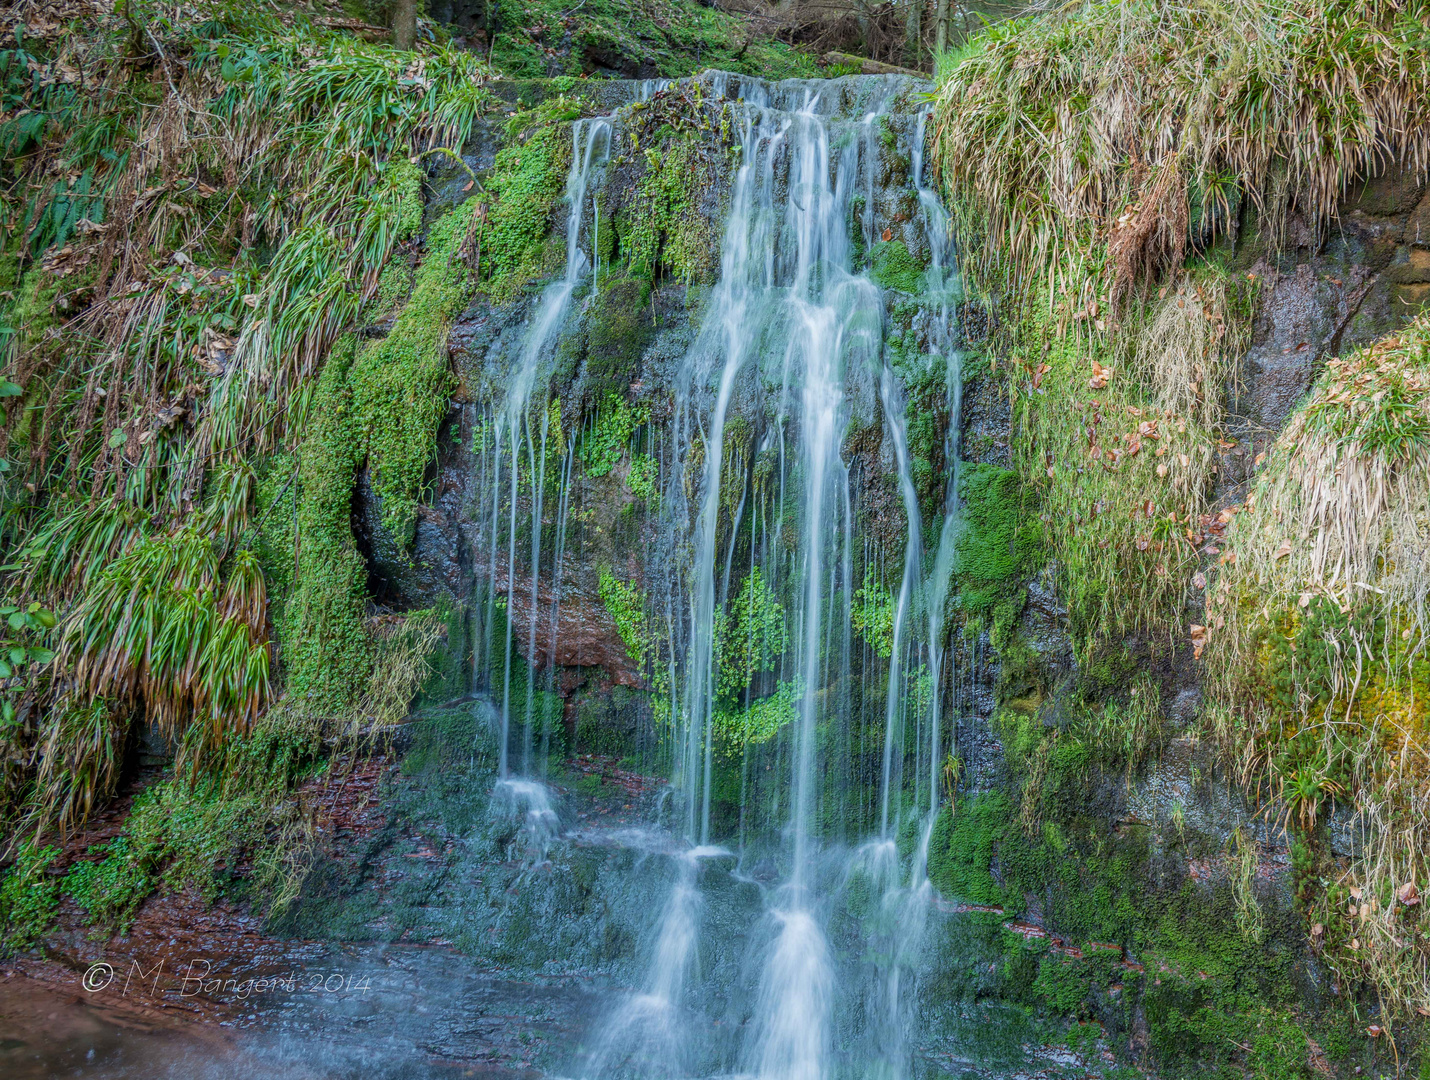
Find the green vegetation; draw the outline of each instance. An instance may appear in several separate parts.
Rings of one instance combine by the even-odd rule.
[[[1048,281],[1044,302],[1057,304],[1071,280],[1088,277],[1086,300],[1101,296],[1103,308],[1120,307],[1133,290],[1177,270],[1188,248],[1231,229],[1242,199],[1261,211],[1260,227],[1274,248],[1284,236],[1287,194],[1318,228],[1328,227],[1347,183],[1372,173],[1386,160],[1423,160],[1430,149],[1430,56],[1424,0],[1397,3],[1356,0],[1239,0],[1189,7],[1152,0],[1129,3],[1082,2],[990,27],[939,87],[938,165],[959,219],[961,244],[985,278],[1026,286]]]
[[[388,336],[359,353],[350,372],[355,431],[368,462],[374,492],[382,503],[382,521],[403,546],[411,543],[425,471],[434,456],[437,431],[449,408],[448,399],[453,386],[446,355],[447,330],[467,299],[467,269],[459,256],[479,203],[471,199],[433,224],[427,238],[425,258],[417,270],[413,291]]]
[[[1430,883],[1430,835],[1425,834],[1430,772],[1430,663],[1426,660],[1423,602],[1430,545],[1424,526],[1430,500],[1430,322],[1422,318],[1400,333],[1346,358],[1330,360],[1307,400],[1286,425],[1228,533],[1228,552],[1208,602],[1205,638],[1214,695],[1216,733],[1241,763],[1245,781],[1270,798],[1299,842],[1298,895],[1319,932],[1315,943],[1331,969],[1348,982],[1370,980],[1383,1000],[1403,1014],[1430,1008],[1420,973],[1430,956],[1420,912],[1420,891]],[[1330,856],[1325,825],[1335,801],[1354,806],[1358,824],[1372,839],[1342,868]]]
[[[53,921],[58,903],[59,882],[47,874],[47,870],[58,854],[58,849],[52,846],[38,848],[33,843],[21,842],[13,853],[13,861],[0,880],[0,955],[7,955],[26,948],[45,934]]]
[[[513,0],[501,0],[493,6],[497,29],[490,56],[494,65],[514,78],[544,78],[553,75],[583,76],[597,72],[636,77],[651,73],[667,77],[687,75],[709,67],[772,78],[807,77],[817,74],[811,59],[785,44],[753,33],[747,23],[737,15],[690,0],[675,0],[658,8],[623,0],[594,0],[578,8],[551,0],[517,3]]]
[[[593,424],[583,435],[580,442],[579,456],[587,475],[593,478],[604,477],[625,457],[630,440],[637,427],[649,421],[649,405],[643,402],[633,406],[623,396],[610,391],[596,411]]]
[[[894,598],[870,567],[866,572],[864,583],[854,594],[851,609],[851,621],[853,628],[878,657],[886,660],[892,655],[894,623],[896,615]]]
[[[555,269],[561,257],[559,244],[548,243],[551,219],[564,190],[572,152],[569,121],[582,114],[582,105],[578,100],[559,96],[513,115],[507,124],[508,144],[498,151],[491,173],[484,180],[484,195],[477,196],[474,252],[482,285],[499,301],[510,300],[524,286]]]
[[[718,693],[734,699],[747,689],[758,674],[775,671],[789,644],[783,606],[778,597],[766,582],[758,566],[750,571],[732,604],[716,613],[714,632],[715,650],[719,666]]]
[[[964,528],[956,543],[957,604],[969,619],[989,624],[995,645],[1005,647],[1026,600],[1026,582],[1037,568],[1042,556],[1041,531],[1030,507],[1025,506],[1018,474],[996,466],[971,463],[962,467],[959,477],[959,493],[963,506]]]
[[[618,634],[625,645],[630,658],[638,663],[645,663],[653,641],[647,622],[644,597],[636,585],[623,582],[604,568],[599,575],[599,593],[603,604],[615,623]]]

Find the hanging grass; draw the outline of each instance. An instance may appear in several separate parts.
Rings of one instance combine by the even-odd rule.
[[[1257,209],[1261,233],[1274,249],[1282,242],[1292,212],[1322,232],[1334,222],[1338,201],[1352,181],[1402,164],[1422,174],[1430,164],[1430,5],[1424,0],[1237,0],[1189,5],[1144,0],[1126,3],[1077,3],[993,26],[979,40],[981,45],[949,73],[937,92],[934,159],[953,204],[965,255],[983,279],[1016,290],[1044,280],[1050,301],[1062,295],[1063,267],[1078,265],[1099,248],[1109,252],[1091,291],[1121,305],[1133,288],[1177,269],[1187,251],[1235,229],[1241,199]]]
[[[1430,1008],[1430,948],[1420,920],[1419,894],[1430,886],[1430,669],[1426,654],[1430,561],[1430,321],[1422,318],[1402,332],[1344,359],[1332,361],[1278,440],[1233,527],[1204,628],[1219,735],[1251,786],[1268,799],[1278,818],[1303,837],[1302,893],[1317,927],[1313,943],[1342,979],[1370,982],[1397,1015]],[[1338,799],[1353,808],[1357,846],[1348,866],[1338,866],[1326,856],[1318,829]]]
[[[491,103],[488,66],[475,54],[439,44],[415,53],[364,43],[304,16],[205,3],[195,18],[145,23],[144,63],[133,63],[133,28],[121,14],[94,9],[65,34],[42,40],[20,34],[0,54],[0,373],[5,377],[0,452],[12,467],[0,479],[0,539],[11,551],[9,588],[52,605],[62,618],[54,683],[20,742],[34,760],[36,818],[69,828],[113,789],[112,765],[131,718],[145,717],[178,743],[181,767],[229,769],[229,748],[244,740],[274,696],[267,583],[250,546],[273,523],[254,505],[268,459],[317,461],[295,452],[311,430],[320,372],[339,339],[359,323],[393,251],[416,242],[423,227],[423,156],[460,150]],[[334,700],[360,695],[378,649],[363,622],[361,563],[350,544],[325,548],[309,514],[297,516],[282,586],[289,601],[271,620],[289,650],[306,724],[309,691]],[[371,358],[357,431],[338,424],[373,453],[375,480],[390,512],[409,524],[446,396],[441,327],[419,323],[417,305],[410,328]],[[319,491],[345,524],[354,463],[350,447],[337,453],[344,467],[287,480],[295,498]],[[464,266],[450,255],[460,235],[423,266],[441,294],[419,313],[448,319],[464,294]],[[401,344],[412,384],[398,387],[379,362]],[[292,632],[310,628],[324,641],[307,664]]]

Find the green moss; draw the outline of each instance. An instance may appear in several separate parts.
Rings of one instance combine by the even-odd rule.
[[[458,698],[469,690],[472,657],[467,607],[443,595],[438,597],[433,615],[445,624],[445,633],[425,662],[429,670],[412,707],[415,712],[427,705],[438,705]]]
[[[655,9],[626,0],[591,0],[577,7],[557,0],[497,0],[494,24],[500,27],[492,47],[492,64],[513,77],[544,81],[549,75],[581,76],[614,70],[633,78],[649,73],[678,78],[711,67],[774,79],[817,76],[819,72],[813,60],[803,52],[778,40],[750,35],[748,23],[737,14],[689,0],[673,0],[667,8]]]
[[[920,295],[924,291],[926,267],[912,254],[903,240],[877,241],[870,250],[872,276],[882,287],[914,295]]]
[[[428,237],[426,254],[417,272],[412,293],[388,336],[362,351],[350,371],[355,433],[366,451],[374,493],[380,498],[383,523],[403,545],[412,540],[425,473],[434,456],[437,431],[450,406],[448,399],[454,383],[447,359],[446,340],[451,321],[459,314],[469,294],[468,273],[458,254],[477,206],[476,200],[470,200],[435,223]]]
[[[1006,837],[1011,815],[1009,798],[1000,791],[968,798],[956,811],[951,807],[939,815],[931,838],[928,867],[929,878],[944,896],[971,904],[1002,906],[1005,892],[990,873],[999,843]]]
[[[625,392],[636,376],[642,354],[654,331],[649,312],[650,280],[631,276],[607,277],[590,304],[586,320],[587,338],[584,374],[587,400],[608,401]]]
[[[355,342],[346,338],[333,349],[318,381],[309,428],[298,455],[299,462],[295,546],[296,583],[280,629],[281,653],[289,695],[317,713],[336,715],[352,705],[365,684],[371,666],[372,645],[363,623],[367,574],[351,532],[351,502],[360,449],[348,376],[354,358]]]
[[[957,542],[956,575],[959,607],[969,618],[991,625],[995,646],[1006,642],[1026,600],[1026,582],[1036,571],[1043,556],[1041,531],[1029,508],[1017,473],[988,464],[968,463],[962,467],[959,481],[965,527]]]
[[[649,281],[662,269],[684,283],[707,279],[713,274],[717,247],[710,220],[700,212],[696,186],[708,173],[702,155],[702,146],[709,136],[691,124],[675,128],[668,125],[657,131],[654,144],[640,147],[646,163],[634,203],[619,216],[616,223],[621,251],[627,256],[631,277]]]
[[[479,232],[481,286],[498,301],[511,300],[521,288],[555,268],[560,254],[547,240],[554,211],[563,194],[572,151],[570,122],[581,110],[574,100],[561,96],[514,116],[507,125],[511,142],[497,153],[491,173],[485,179],[484,217]]]

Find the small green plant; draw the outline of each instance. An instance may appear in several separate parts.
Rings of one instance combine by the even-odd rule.
[[[788,640],[783,607],[775,593],[766,582],[759,567],[754,567],[747,576],[738,595],[727,611],[717,611],[715,618],[715,643],[720,666],[719,692],[733,698],[748,687],[757,674],[773,670],[787,648]]]
[[[12,864],[0,882],[0,950],[8,954],[25,949],[40,938],[52,924],[58,904],[59,882],[46,872],[60,851],[52,846],[39,848],[31,842],[21,841],[14,850]]]
[[[651,634],[647,624],[644,598],[637,585],[624,583],[604,568],[599,574],[599,595],[607,611],[615,622],[617,631],[626,647],[628,655],[639,663],[644,661],[651,646]]]
[[[618,393],[609,392],[597,412],[595,423],[583,436],[580,446],[580,456],[587,475],[596,478],[605,476],[620,462],[637,427],[649,420],[649,406],[645,402],[633,407]]]
[[[895,613],[893,597],[871,569],[866,574],[863,586],[855,591],[851,608],[851,620],[854,630],[874,652],[876,656],[886,659],[892,654],[893,628]]]
[[[127,934],[139,906],[154,888],[150,869],[144,865],[144,852],[135,850],[129,836],[121,835],[111,841],[90,849],[89,854],[102,857],[77,861],[64,877],[61,888],[83,911],[96,936],[106,937],[113,933]]]
[[[658,478],[658,463],[655,458],[649,455],[636,455],[632,460],[627,478],[627,485],[637,498],[649,500],[656,495],[656,486]]]

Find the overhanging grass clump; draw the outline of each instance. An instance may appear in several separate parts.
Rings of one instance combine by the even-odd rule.
[[[29,780],[9,787],[0,819],[23,816],[41,828],[74,826],[111,791],[132,725],[147,717],[178,743],[183,763],[199,771],[227,769],[228,749],[282,692],[298,689],[296,709],[308,718],[334,702],[359,703],[367,720],[392,715],[391,693],[364,693],[375,660],[406,672],[412,650],[433,638],[424,628],[396,635],[366,620],[362,560],[344,543],[354,471],[367,455],[390,523],[408,533],[446,395],[445,327],[467,292],[462,247],[470,217],[434,230],[432,246],[393,334],[360,356],[334,344],[357,326],[391,252],[416,241],[423,224],[423,155],[461,147],[491,100],[485,61],[442,44],[418,54],[367,44],[294,13],[257,13],[214,3],[177,21],[144,22],[140,48],[123,13],[92,12],[65,29],[20,31],[0,54],[0,219],[6,223],[0,261],[0,361],[6,381],[0,537],[18,566],[6,588],[57,611],[55,672],[17,700],[19,721],[0,733],[5,758],[30,764]],[[319,387],[330,351],[341,386]],[[330,544],[317,526],[341,521]],[[270,628],[285,648],[271,651]]]
[[[949,74],[939,91],[936,160],[960,223],[964,249],[985,278],[1025,286],[1044,279],[1054,300],[1064,282],[1059,264],[1079,265],[1104,246],[1110,256],[1095,275],[1095,290],[1120,304],[1132,287],[1177,267],[1188,250],[1235,228],[1241,199],[1257,208],[1264,238],[1276,247],[1293,212],[1321,230],[1335,219],[1337,202],[1350,182],[1402,163],[1422,173],[1430,163],[1430,9],[1425,0],[1236,0],[1195,6],[1143,0],[1130,3],[1079,3],[989,28],[977,49]]]
[[[1430,322],[1422,318],[1403,332],[1342,360],[1330,360],[1308,399],[1283,431],[1232,530],[1205,627],[1220,733],[1250,782],[1262,790],[1300,839],[1299,887],[1314,924],[1313,943],[1342,979],[1368,979],[1395,1010],[1430,1009],[1430,951],[1420,914],[1420,891],[1430,889],[1430,667],[1426,655],[1430,560]],[[1358,844],[1348,866],[1338,866],[1328,854],[1324,825],[1338,799],[1353,807]]]

